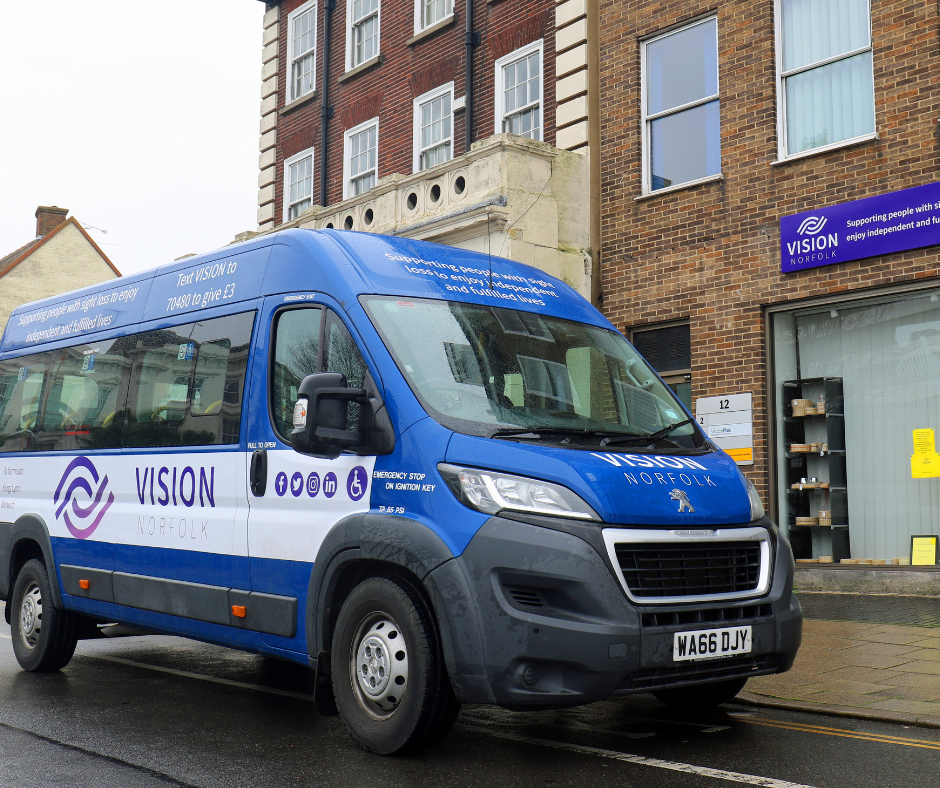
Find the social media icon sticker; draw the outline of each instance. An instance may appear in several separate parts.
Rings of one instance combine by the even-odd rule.
[[[320,489],[320,476],[314,472],[307,475],[306,486],[307,494],[311,497],[316,497]]]
[[[291,492],[294,497],[300,496],[304,488],[304,479],[303,474],[299,472],[295,472],[291,478]]]
[[[328,472],[324,477],[323,482],[323,492],[327,498],[331,498],[335,495],[338,486],[336,474],[332,472]]]
[[[347,491],[350,499],[354,501],[360,500],[366,492],[368,476],[363,466],[355,466],[349,473],[347,480]]]
[[[288,480],[285,472],[281,472],[277,474],[275,482],[275,490],[278,496],[284,496],[287,490]]]

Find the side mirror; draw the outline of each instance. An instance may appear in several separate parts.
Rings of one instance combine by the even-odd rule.
[[[370,397],[368,391],[346,387],[346,377],[340,373],[323,372],[310,375],[304,378],[299,388],[294,413],[294,429],[291,434],[291,446],[300,453],[331,459],[337,457],[345,450],[364,455],[391,453],[395,445],[394,432],[384,404],[378,397]],[[348,405],[351,401],[359,406],[357,430],[347,430]]]

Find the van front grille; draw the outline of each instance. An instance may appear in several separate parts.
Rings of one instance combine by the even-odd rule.
[[[620,543],[615,545],[615,553],[626,584],[634,598],[654,599],[660,597],[705,596],[745,592],[757,589],[761,567],[761,545],[754,541],[721,541],[717,542],[678,545],[674,543]]]
[[[772,606],[768,603],[763,604],[690,610],[675,610],[671,609],[643,612],[641,618],[643,627],[660,627],[681,626],[696,624],[747,621],[771,616],[773,612]]]

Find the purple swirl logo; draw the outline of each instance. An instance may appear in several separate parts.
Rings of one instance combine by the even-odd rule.
[[[801,235],[816,235],[821,232],[827,222],[826,216],[808,216],[799,226],[797,233]]]
[[[85,539],[93,533],[114,501],[114,494],[107,490],[108,478],[105,474],[99,484],[99,475],[92,461],[84,456],[77,456],[67,467],[54,493],[54,504],[59,504],[55,515],[56,519],[62,517],[70,533],[78,539]],[[82,506],[75,494],[82,490],[91,501],[87,504]],[[91,521],[82,527],[77,526],[87,520]]]

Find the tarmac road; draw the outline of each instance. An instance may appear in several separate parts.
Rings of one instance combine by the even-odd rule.
[[[152,636],[81,642],[71,663],[58,674],[29,674],[18,669],[6,627],[0,623],[0,784],[1,788],[198,786],[228,788],[302,785],[359,788],[411,788],[427,786],[494,786],[498,788],[558,788],[562,786],[672,786],[684,788],[754,785],[776,788],[807,786],[815,788],[936,788],[940,749],[940,730],[728,704],[721,711],[699,716],[668,711],[648,695],[563,711],[519,714],[491,707],[465,707],[453,732],[438,746],[414,757],[382,758],[363,753],[350,742],[338,718],[319,717],[310,699],[311,675],[305,668],[177,638]]]

